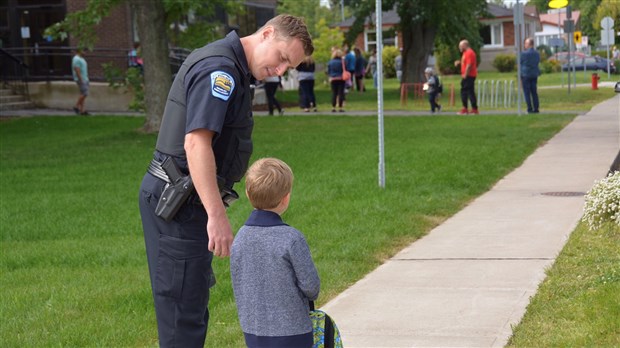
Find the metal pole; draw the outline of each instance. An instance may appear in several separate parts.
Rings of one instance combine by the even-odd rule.
[[[522,6],[518,0],[516,2],[515,11],[516,9],[515,32],[517,37],[515,43],[517,49],[517,53],[516,57],[518,70],[517,79],[518,86],[517,87],[518,91],[517,106],[518,115],[520,116],[522,112],[521,109],[522,89],[521,74],[521,67],[520,58],[521,54],[522,30],[521,30],[523,19],[522,11]]]
[[[607,67],[608,79],[610,79],[610,58],[609,53],[610,55],[609,43],[611,38],[608,37],[607,40]],[[609,36],[608,34],[607,36]],[[585,60],[584,61],[585,63]]]
[[[344,11],[344,0],[342,0],[340,1],[341,13],[341,20],[343,21],[345,20]]]
[[[385,188],[385,171],[384,138],[384,126],[383,103],[383,70],[382,53],[383,49],[382,28],[382,0],[376,0],[376,29],[377,51],[377,87],[378,109],[378,129],[379,151],[378,175],[379,181],[379,185],[381,188]]]

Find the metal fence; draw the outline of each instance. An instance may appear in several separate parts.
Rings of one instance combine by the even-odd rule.
[[[516,104],[518,96],[518,92],[515,80],[479,80],[477,83],[478,96],[477,100],[478,102],[478,106],[482,106],[492,108],[510,108]]]
[[[28,73],[28,81],[72,80],[71,63],[76,47],[36,46],[34,47],[24,47],[4,48],[3,51],[20,61],[27,67]],[[123,70],[129,67],[129,50],[102,48],[96,48],[91,51],[85,51],[83,55],[88,64],[89,79],[92,81],[97,81],[101,82],[106,81],[103,64],[110,64],[115,67]],[[176,73],[187,56],[191,51],[186,49],[178,48],[169,49],[169,58],[172,74]],[[3,59],[2,70],[2,74],[3,78],[10,78],[14,72],[6,68]]]
[[[1,48],[0,49],[0,61],[2,81],[4,86],[2,87],[7,87],[15,93],[22,95],[29,99],[29,94],[27,80],[28,82],[28,66],[18,58]]]

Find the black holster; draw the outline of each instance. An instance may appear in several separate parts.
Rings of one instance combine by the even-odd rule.
[[[167,222],[171,221],[184,203],[188,200],[189,196],[194,192],[194,187],[191,176],[182,174],[173,158],[168,156],[161,164],[161,168],[164,172],[169,180],[165,186],[155,210],[155,214],[163,219]]]

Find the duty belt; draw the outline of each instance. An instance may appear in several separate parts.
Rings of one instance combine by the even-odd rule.
[[[173,183],[172,182],[171,178],[168,176],[162,166],[162,162],[155,159],[152,159],[147,170],[150,174],[164,181],[169,184]],[[223,186],[220,181],[221,177],[218,177],[218,186],[222,200],[225,206],[228,207],[235,201],[239,198],[238,194],[233,189],[229,189]],[[195,204],[202,204],[198,195],[194,190],[194,196],[195,196],[193,200]]]
[[[150,174],[166,182],[167,183],[171,183],[172,181],[168,176],[162,167],[162,162],[157,161],[156,159],[152,159],[147,170]]]

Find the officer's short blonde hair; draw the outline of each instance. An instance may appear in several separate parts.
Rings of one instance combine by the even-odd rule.
[[[293,175],[291,168],[284,162],[275,158],[263,158],[254,162],[248,170],[246,176],[246,193],[250,202],[254,208],[263,210],[276,208],[283,198],[292,191]]]
[[[309,56],[313,54],[314,48],[307,26],[302,18],[286,14],[281,14],[269,20],[259,31],[266,26],[273,26],[278,36],[288,41],[291,38],[295,38],[299,39],[304,50],[305,56]]]

